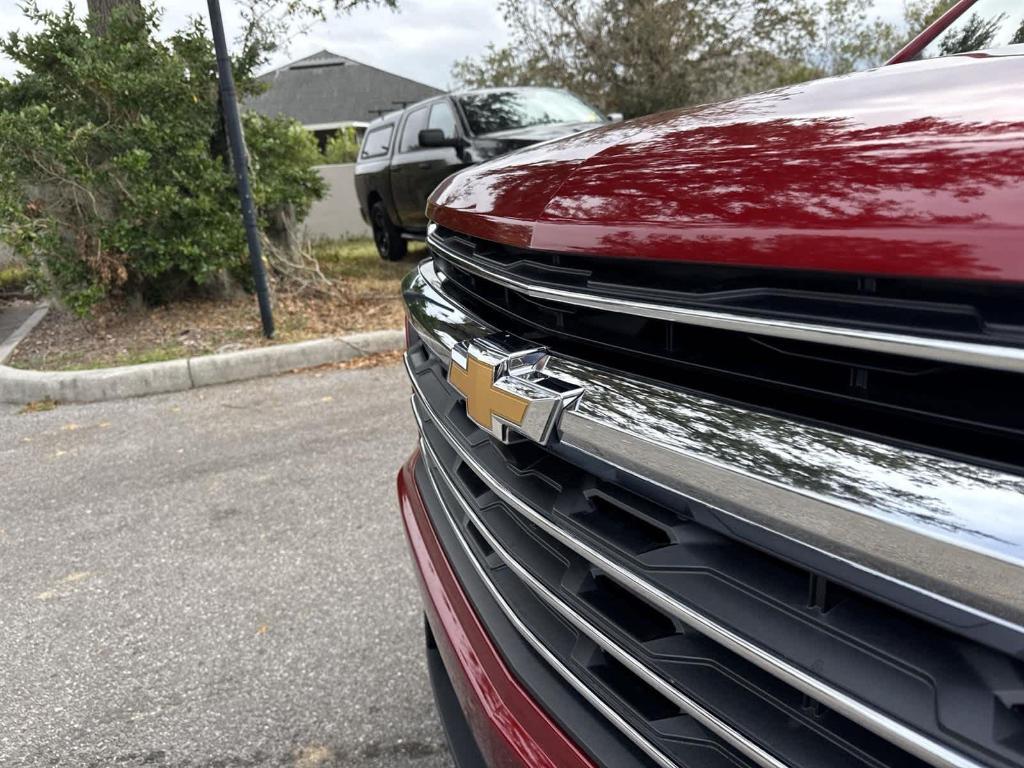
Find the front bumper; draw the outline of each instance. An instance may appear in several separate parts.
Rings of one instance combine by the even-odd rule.
[[[420,457],[418,450],[399,472],[397,483],[400,508],[417,573],[433,641],[478,748],[487,766],[506,768],[591,768],[592,763],[539,706],[508,669],[484,629],[451,566],[428,514],[416,476]],[[436,691],[457,761],[460,754],[472,754],[472,745],[465,744],[456,713],[446,712],[444,691]]]

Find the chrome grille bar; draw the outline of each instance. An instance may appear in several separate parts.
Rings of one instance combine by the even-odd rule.
[[[632,300],[623,300],[589,292],[569,290],[526,281],[472,259],[449,246],[436,233],[436,225],[430,224],[427,241],[430,246],[465,271],[530,297],[562,304],[704,327],[806,342],[812,342],[865,351],[885,353],[941,362],[1014,372],[1024,372],[1024,348],[993,345],[785,320],[690,308]]]

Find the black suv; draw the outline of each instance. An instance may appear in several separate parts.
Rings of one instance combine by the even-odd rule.
[[[408,239],[423,239],[427,224],[425,208],[428,195],[447,176],[465,167],[538,142],[585,130],[622,116],[605,116],[564,89],[524,87],[465,91],[435,97],[387,115],[371,123],[366,130],[355,169],[355,183],[362,216],[372,228],[377,249],[383,259],[396,260],[404,256]]]

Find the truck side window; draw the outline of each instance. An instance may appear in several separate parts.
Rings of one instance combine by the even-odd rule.
[[[1019,49],[1005,50],[1010,46],[1017,46],[1024,43],[1024,9],[1018,0],[979,0],[967,9],[920,52],[919,58],[927,59],[986,50],[991,53],[1010,52],[1020,53]]]
[[[418,135],[420,131],[426,128],[428,107],[421,107],[409,113],[406,119],[402,133],[400,148],[400,152],[404,153],[419,148]]]
[[[391,124],[368,131],[364,139],[361,158],[371,158],[386,155],[389,151],[391,140],[394,130],[394,125]]]
[[[456,138],[455,115],[449,103],[445,102],[439,102],[431,105],[427,128],[430,129],[439,129],[443,131],[445,138]]]

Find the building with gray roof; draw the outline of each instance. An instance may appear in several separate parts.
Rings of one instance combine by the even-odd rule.
[[[360,129],[377,116],[441,93],[439,89],[327,51],[323,50],[260,76],[257,80],[269,86],[264,93],[247,101],[246,108],[267,116],[287,115],[299,121],[308,129],[316,133],[321,142],[341,127],[354,126]]]

